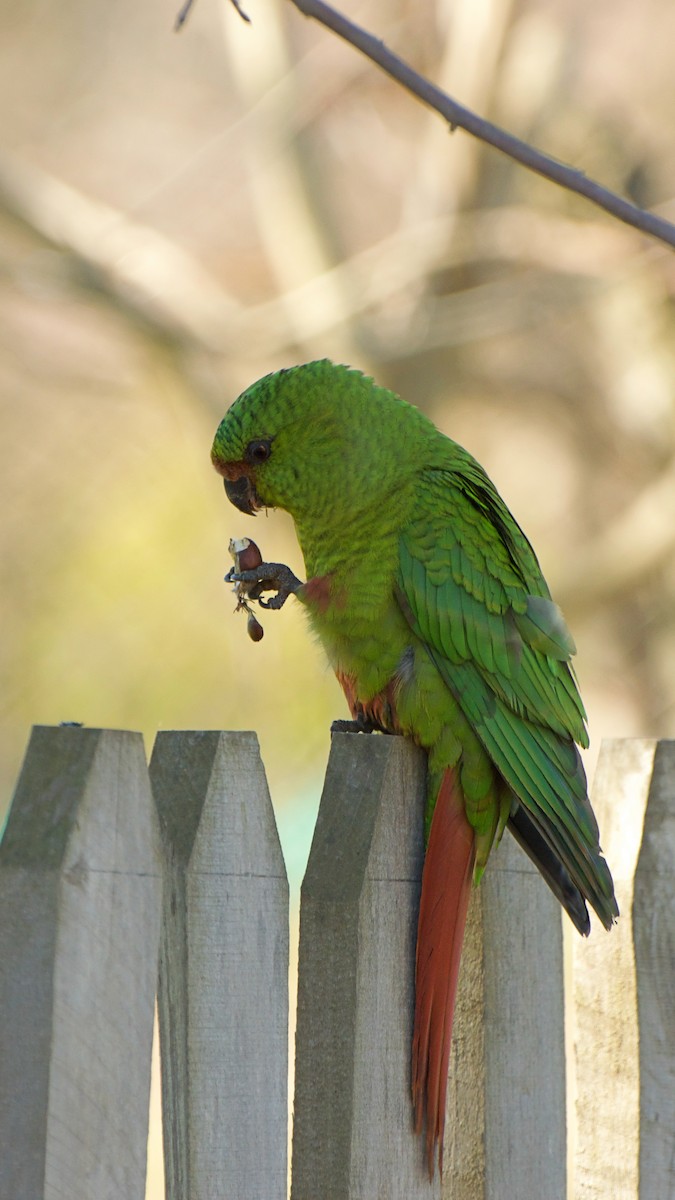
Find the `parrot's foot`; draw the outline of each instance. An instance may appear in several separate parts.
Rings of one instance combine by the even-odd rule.
[[[390,732],[373,720],[364,714],[360,714],[356,719],[337,719],[332,722],[330,728],[330,732],[331,736],[336,733],[361,733],[370,734],[376,732],[386,733]]]
[[[269,609],[280,609],[291,594],[295,594],[302,585],[302,581],[297,578],[287,565],[279,563],[262,563],[251,569],[237,572],[234,568],[225,575],[225,581],[243,585],[242,589],[249,599],[259,601],[261,607]],[[264,591],[275,591],[277,594],[266,601],[261,597]]]

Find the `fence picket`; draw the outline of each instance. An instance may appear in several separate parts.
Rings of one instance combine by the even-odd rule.
[[[575,1197],[579,1200],[662,1200],[674,1197],[675,1125],[675,741],[627,739],[603,742],[593,789],[593,801],[603,835],[603,845],[613,871],[621,917],[609,938],[597,926],[588,942],[573,945],[575,1056],[577,1093],[576,1116]]]
[[[151,1054],[160,913],[160,867],[159,844],[141,734],[77,728],[35,728],[30,741],[0,850],[0,1194],[14,1200],[49,1200],[66,1195],[71,1200],[141,1200],[144,1195]]]
[[[171,1200],[208,1200],[223,1196],[246,1200],[285,1200],[287,1185],[288,941],[288,884],[255,733],[167,732],[158,734],[149,768],[167,860],[159,981],[159,1002],[167,1197]]]
[[[639,1166],[640,1198],[661,1196],[675,1199],[675,792],[675,741],[660,741],[656,748],[644,826],[636,872],[633,911],[639,1029],[640,1083],[640,1145]]]

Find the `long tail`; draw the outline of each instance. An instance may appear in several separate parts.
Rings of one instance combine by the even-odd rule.
[[[455,769],[448,769],[444,774],[434,811],[423,870],[417,941],[415,1014],[412,1053],[412,1091],[416,1131],[421,1132],[426,1109],[426,1146],[430,1177],[433,1178],[436,1146],[441,1171],[447,1083],[454,1006],[475,853],[474,833],[466,818],[461,790]]]

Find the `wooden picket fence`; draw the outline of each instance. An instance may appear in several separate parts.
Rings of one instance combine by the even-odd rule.
[[[415,926],[422,860],[423,755],[399,737],[335,736],[302,895],[291,1200],[659,1200],[675,1198],[675,742],[619,741],[604,744],[593,791],[607,855],[614,871],[622,917],[611,937],[597,926],[588,942],[574,936],[565,971],[559,908],[517,845],[506,836],[472,900],[462,968],[452,1058],[443,1183],[428,1180],[421,1145],[410,1128],[409,1065]],[[253,733],[159,733],[148,773],[141,736],[129,732],[40,727],[32,734],[0,850],[0,1200],[143,1200],[155,996],[159,1002],[167,1197],[171,1200],[283,1200],[287,1187],[288,885],[257,740]]]

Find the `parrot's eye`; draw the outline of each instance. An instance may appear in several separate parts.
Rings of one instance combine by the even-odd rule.
[[[271,449],[271,442],[268,438],[251,441],[246,448],[244,457],[246,462],[252,465],[258,465],[263,463],[270,457]]]

